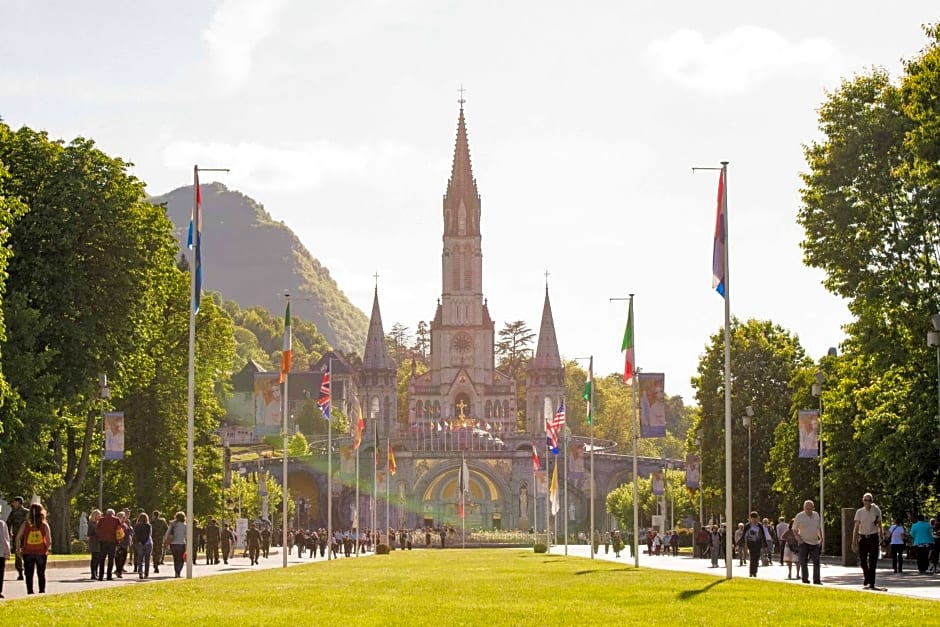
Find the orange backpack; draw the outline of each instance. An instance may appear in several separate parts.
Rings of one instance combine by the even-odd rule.
[[[47,555],[47,550],[46,539],[43,533],[42,527],[35,527],[27,522],[23,538],[22,551],[24,554],[43,555]]]

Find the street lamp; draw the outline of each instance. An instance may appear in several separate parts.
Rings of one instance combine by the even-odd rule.
[[[819,501],[820,525],[823,538],[825,538],[824,525],[825,527],[824,502],[824,442],[822,436],[822,391],[826,378],[825,374],[819,369],[815,374],[815,382],[812,386],[812,396],[819,398],[819,407],[817,421],[817,435],[819,450]]]
[[[752,420],[754,413],[752,406],[746,406],[745,411],[745,415],[742,419],[743,424],[747,429],[748,441],[747,445],[748,455],[748,515],[752,510],[752,475],[751,470],[752,466],[751,461],[751,430]]]
[[[700,526],[704,528],[703,490],[703,475],[702,471],[703,465],[703,457],[702,453],[703,439],[703,430],[700,429],[696,431],[695,445],[699,453],[699,486],[698,490],[699,494]]]
[[[934,330],[927,333],[927,346],[936,348],[937,362],[938,390],[938,419],[940,419],[940,313],[931,316],[931,322]]]

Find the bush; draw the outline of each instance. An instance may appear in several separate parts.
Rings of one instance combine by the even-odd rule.
[[[390,548],[388,544],[381,543],[376,546],[376,555],[388,555],[390,552]]]
[[[79,554],[88,553],[88,549],[87,545],[83,540],[75,539],[70,542],[69,549],[70,554]]]
[[[547,553],[548,549],[547,545],[543,543],[536,543],[534,546],[534,552],[537,553]]]

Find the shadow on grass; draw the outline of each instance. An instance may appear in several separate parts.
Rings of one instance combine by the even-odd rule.
[[[617,572],[623,572],[636,570],[634,568],[630,568],[624,567],[625,568],[611,569],[595,569],[587,570],[575,571],[574,575],[583,575],[604,572],[602,573]]]
[[[725,582],[723,579],[712,582],[700,589],[692,590],[686,590],[681,592],[676,596],[680,600],[688,600],[708,591],[712,588]]]

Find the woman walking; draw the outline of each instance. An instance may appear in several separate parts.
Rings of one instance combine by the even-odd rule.
[[[149,578],[151,555],[153,550],[152,531],[152,526],[146,513],[141,512],[138,517],[134,529],[135,553],[137,561],[139,578],[144,579]]]
[[[186,545],[187,527],[185,514],[181,511],[176,513],[174,521],[170,525],[166,535],[165,544],[169,546],[173,557],[174,565],[175,577],[180,579],[184,561],[183,557],[186,550]]]
[[[4,598],[3,591],[3,584],[5,569],[5,563],[11,556],[10,535],[6,523],[3,519],[0,519],[0,599]]]
[[[27,517],[17,534],[15,542],[18,553],[22,556],[24,563],[26,588],[28,596],[34,593],[33,580],[33,572],[37,575],[39,593],[44,593],[46,584],[45,572],[48,553],[51,543],[51,531],[45,520],[45,511],[41,504],[36,503],[30,505]]]
[[[104,561],[100,543],[97,537],[96,529],[98,522],[102,515],[101,510],[95,509],[90,513],[88,520],[88,528],[86,537],[89,551],[91,556],[90,560],[91,580],[101,580],[103,576]]]

